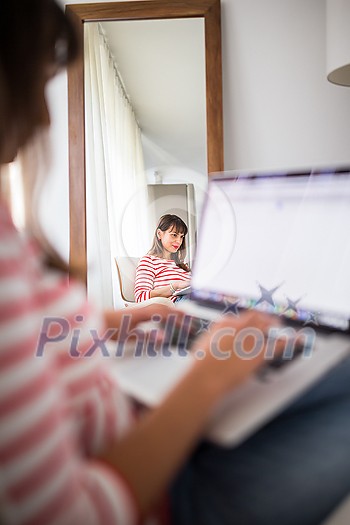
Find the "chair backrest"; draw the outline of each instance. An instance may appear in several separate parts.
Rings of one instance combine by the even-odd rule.
[[[128,257],[125,256],[121,257],[115,257],[116,267],[117,267],[121,296],[125,303],[131,303],[135,302],[134,293],[134,289],[136,270],[139,261],[139,257]]]

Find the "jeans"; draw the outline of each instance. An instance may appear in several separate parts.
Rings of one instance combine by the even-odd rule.
[[[176,479],[171,492],[171,512],[174,525],[319,525],[350,492],[350,358],[347,358],[291,406],[241,445],[233,448],[223,448],[207,442],[201,443],[192,455],[186,466]]]
[[[188,294],[184,295],[181,295],[176,297],[175,304],[182,301],[187,300],[189,299],[190,295]]]

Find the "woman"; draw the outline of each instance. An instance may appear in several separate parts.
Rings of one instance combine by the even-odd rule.
[[[170,214],[166,214],[161,217],[156,229],[152,246],[148,254],[141,258],[136,271],[135,288],[135,298],[136,302],[142,302],[157,297],[163,297],[168,298],[174,302],[180,298],[175,294],[179,290],[188,287],[190,284],[191,273],[189,268],[184,262],[186,255],[186,243],[187,227],[180,217]]]
[[[85,290],[76,283],[69,284],[62,270],[64,265],[36,228],[36,240],[31,236],[24,238],[14,227],[2,191],[0,209],[0,491],[0,522],[22,524],[118,524],[134,523],[149,512],[199,438],[217,400],[252,372],[261,363],[262,357],[246,362],[232,358],[232,366],[224,366],[209,353],[210,337],[202,339],[201,346],[208,356],[196,365],[160,407],[133,426],[129,405],[95,351],[87,360],[94,346],[90,334],[103,334],[106,328],[114,329],[115,338],[123,316],[122,312],[97,312],[85,301]],[[72,61],[78,52],[75,31],[54,0],[13,0],[0,3],[0,162],[2,166],[12,161],[50,123],[45,94],[47,82],[59,69]],[[152,317],[155,312],[164,316],[173,311],[164,307],[153,307],[128,310],[129,327]],[[254,322],[264,330],[271,322],[260,316],[253,316],[234,324]],[[221,344],[223,351],[231,347],[234,336],[228,336]],[[233,322],[225,320],[217,329],[230,328]],[[28,190],[35,186],[31,180],[26,186]]]
[[[149,307],[121,312],[97,312],[86,302],[84,289],[76,283],[69,285],[63,272],[51,268],[64,265],[46,243],[23,237],[15,230],[2,193],[0,210],[0,523],[21,525],[135,524],[150,511],[190,455],[201,436],[219,399],[251,375],[263,361],[263,353],[253,359],[240,360],[234,351],[235,334],[252,326],[266,334],[272,319],[252,312],[234,320],[224,319],[198,341],[196,349],[201,351],[201,357],[159,407],[135,422],[129,406],[103,362],[95,352],[97,335],[110,328],[116,337],[124,315],[133,326],[157,313],[174,315],[174,309]],[[172,501],[176,525],[200,524],[265,523],[289,523],[298,511],[302,518],[309,507],[309,496],[315,496],[310,520],[295,519],[293,523],[317,523],[315,516],[324,516],[338,501],[349,484],[345,475],[349,454],[340,454],[349,443],[348,417],[341,417],[341,439],[336,440],[336,451],[344,477],[336,477],[334,455],[327,449],[327,476],[314,475],[307,485],[303,485],[304,471],[293,477],[294,483],[281,482],[281,475],[286,457],[295,465],[306,464],[302,446],[294,438],[297,410],[283,427],[285,431],[281,439],[278,419],[268,441],[256,434],[257,448],[229,451],[207,448],[192,456],[201,471],[202,485],[198,485],[198,473],[185,478],[179,477]],[[0,4],[0,164],[9,163],[49,120],[45,99],[45,88],[49,78],[77,54],[75,34],[69,22],[53,0],[12,0]],[[342,401],[345,415],[349,411],[344,390],[336,396],[337,404],[328,401],[327,415],[339,415],[325,429],[330,438],[340,416],[336,408]],[[310,428],[303,427],[304,442],[313,445],[319,441]],[[318,474],[311,459],[318,456],[318,447],[308,447],[310,474]],[[253,520],[240,519],[245,510],[259,509]],[[284,511],[280,520],[270,514],[276,506]],[[231,484],[236,473],[240,473],[234,491]],[[215,358],[214,351],[226,356],[225,361]],[[342,380],[337,375],[337,386],[350,383]],[[271,504],[263,499],[267,492],[270,496]]]

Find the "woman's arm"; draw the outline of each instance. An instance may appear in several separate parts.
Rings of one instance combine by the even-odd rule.
[[[169,284],[163,286],[159,286],[154,290],[154,284],[156,276],[156,270],[154,261],[151,257],[146,255],[147,256],[142,257],[137,267],[135,281],[135,298],[136,302],[140,302],[148,300],[155,297],[163,297],[168,298],[172,296],[173,292]]]
[[[150,297],[171,297],[176,291],[184,288],[188,286],[190,286],[191,281],[189,280],[183,280],[179,281],[175,280],[172,280],[169,284],[163,287],[158,287],[150,292]]]
[[[157,288],[150,291],[150,298],[159,297],[164,297],[168,298],[172,296],[174,292],[172,291],[170,283],[169,284],[169,285],[158,287]]]
[[[170,261],[166,261],[146,255],[142,257],[136,270],[135,287],[135,298],[136,302],[140,302],[145,301],[151,298],[162,297],[168,298],[172,297],[175,291],[191,284],[189,279],[184,278],[185,272],[177,267],[174,268]]]
[[[140,259],[139,263],[136,270],[135,282],[134,293],[136,302],[140,302],[148,300],[152,297],[151,292],[154,287],[154,282],[156,275],[156,271],[151,257],[147,255]]]
[[[104,317],[106,328],[110,328],[115,330],[115,332],[111,339],[118,339],[120,328],[124,319],[127,318],[128,322],[127,326],[131,330],[137,326],[138,324],[152,319],[156,315],[158,320],[165,320],[169,316],[176,316],[176,320],[180,323],[184,315],[180,310],[161,304],[151,304],[153,305],[137,306],[134,307],[130,306],[124,309],[118,310],[104,310]]]
[[[242,329],[253,327],[265,333],[271,324],[269,317],[254,313],[244,315],[238,320],[225,320],[200,339],[195,349],[202,349],[205,353],[204,359],[196,361],[190,371],[167,398],[159,408],[145,416],[137,426],[121,440],[100,456],[119,471],[128,482],[133,491],[142,513],[146,514],[185,460],[203,431],[213,408],[222,396],[247,378],[263,362],[263,351],[258,356],[248,360],[239,359],[233,351],[235,342],[235,335]],[[228,357],[222,360],[217,358],[218,352]]]

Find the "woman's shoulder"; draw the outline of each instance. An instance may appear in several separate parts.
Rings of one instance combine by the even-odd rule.
[[[161,261],[163,261],[165,260],[155,255],[151,254],[147,254],[142,257],[141,257],[139,262],[147,261],[148,262],[157,263]]]
[[[157,258],[156,257],[152,255],[148,254],[146,254],[140,258],[139,263],[146,261],[148,262],[152,261]]]
[[[153,255],[147,254],[143,256],[142,256],[139,261],[138,263],[138,267],[152,267],[157,266],[160,260],[158,257],[157,257]]]

